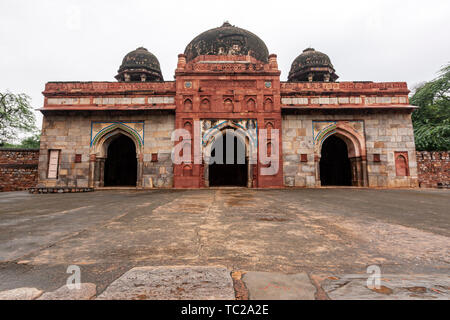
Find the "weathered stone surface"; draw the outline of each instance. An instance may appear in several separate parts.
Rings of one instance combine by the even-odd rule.
[[[29,288],[23,287],[25,288],[18,288],[10,290],[0,292],[0,300],[33,300],[39,297],[44,292],[40,290],[35,288]]]
[[[37,300],[89,300],[96,296],[96,285],[92,283],[81,283],[79,289],[75,288],[71,289],[66,285],[63,286],[56,290],[52,292],[45,293]]]
[[[249,292],[249,300],[314,300],[314,296],[316,289],[306,273],[288,275],[276,273],[260,272],[249,272],[244,275],[243,280]]]
[[[133,268],[111,284],[97,299],[102,300],[120,300],[122,299],[133,300],[235,300],[232,278],[230,273],[227,269],[220,267],[200,267],[178,266],[167,266],[165,267],[141,267]]]
[[[31,195],[25,192],[0,193],[0,224],[2,228],[0,247],[1,272],[0,291],[31,286],[53,292],[54,283],[64,284],[68,276],[65,266],[73,264],[81,266],[81,277],[97,285],[99,293],[132,267],[147,261],[169,266],[180,264],[208,266],[226,265],[229,270],[261,270],[280,273],[295,274],[310,270],[328,275],[341,273],[344,269],[352,273],[365,273],[367,265],[382,264],[382,274],[405,273],[413,274],[442,273],[448,270],[450,246],[450,223],[447,212],[450,205],[450,190],[400,190],[337,188],[309,189],[255,190],[239,188],[178,191],[142,191],[114,190],[92,193]],[[22,260],[29,265],[14,263]]]
[[[325,122],[358,120],[364,122],[364,129],[367,160],[368,182],[370,187],[417,187],[417,167],[414,144],[411,140],[413,136],[413,130],[410,119],[403,114],[374,114],[368,113],[357,115],[332,115],[319,114],[303,115],[294,115],[286,114],[282,116],[282,123],[283,129],[282,133],[283,151],[283,173],[285,177],[292,176],[308,176],[313,173],[308,179],[307,186],[312,187],[316,185],[316,166],[307,167],[299,166],[294,167],[294,156],[303,153],[307,154],[311,157],[319,157],[321,153],[313,149],[321,142],[311,129],[314,122]],[[405,176],[396,176],[394,153],[400,151],[408,153],[409,174]],[[299,133],[293,137],[290,133],[294,129],[304,129],[304,137]],[[380,162],[373,162],[373,154],[380,154]],[[317,103],[323,98],[318,98]]]
[[[346,275],[329,277],[322,282],[321,286],[331,299],[338,300],[351,300],[355,299],[364,300],[421,300],[425,299],[440,300],[446,300],[450,299],[450,277],[447,275],[383,275],[381,277],[380,287],[371,289],[367,287],[367,275]]]
[[[170,139],[170,135],[175,126],[174,115],[127,115],[121,116],[112,114],[106,118],[100,115],[72,115],[69,121],[58,121],[63,117],[49,114],[44,118],[41,145],[41,153],[39,159],[39,178],[34,177],[34,184],[38,178],[38,187],[49,187],[79,188],[100,187],[100,167],[98,161],[90,165],[90,158],[95,151],[91,146],[91,123],[113,123],[117,121],[129,124],[138,121],[143,122],[145,127],[135,127],[141,130],[144,143],[139,156],[143,157],[143,163],[142,178],[143,182],[151,178],[159,183],[155,183],[151,186],[142,182],[142,187],[172,187],[173,165],[170,157],[173,143]],[[58,179],[47,179],[48,153],[49,149],[59,149],[63,150],[60,156]],[[74,166],[74,161],[76,154],[82,155],[82,161]],[[153,153],[158,153],[158,161],[154,162],[151,161]],[[90,170],[93,171],[94,178],[90,176]],[[167,175],[168,179],[162,179],[163,175]],[[160,173],[162,168],[165,173]]]

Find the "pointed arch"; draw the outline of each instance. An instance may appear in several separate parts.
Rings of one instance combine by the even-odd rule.
[[[368,186],[368,178],[366,156],[366,150],[365,139],[363,134],[354,129],[347,121],[337,121],[324,128],[321,132],[318,133],[315,139],[316,181],[320,186],[321,175],[320,177],[320,163],[322,152],[323,144],[329,137],[334,136],[339,138],[344,141],[347,148],[348,157],[351,163],[351,177],[353,186]]]
[[[323,143],[327,138],[334,134],[343,140],[347,145],[349,156],[350,158],[355,157],[366,157],[366,149],[364,136],[347,123],[343,121],[339,121],[325,128],[317,136],[315,146],[315,154],[320,155]]]
[[[216,126],[210,130],[204,135],[202,145],[203,143],[203,151],[204,157],[208,157],[211,153],[211,149],[213,144],[215,140],[223,135],[223,131],[228,128],[234,130],[234,135],[243,142],[246,147],[247,151],[247,155],[251,163],[256,162],[257,152],[257,143],[247,132],[246,128],[243,127],[236,123],[231,120],[227,120],[220,123]]]
[[[264,111],[269,112],[273,111],[273,102],[271,98],[266,98],[264,101]]]
[[[96,138],[93,141],[91,146],[92,150],[91,154],[95,153],[97,157],[106,157],[109,144],[114,140],[121,135],[125,135],[131,139],[135,145],[136,149],[136,155],[138,158],[141,153],[142,155],[143,142],[137,133],[133,132],[132,128],[128,127],[125,125],[118,123],[113,126],[108,127],[108,130],[105,130],[106,128],[98,133]]]
[[[256,109],[256,102],[254,98],[252,97],[247,100],[247,110],[250,111],[255,111]]]
[[[203,97],[205,98],[202,98],[200,105],[200,110],[202,111],[206,111],[210,110],[210,101],[207,97]]]

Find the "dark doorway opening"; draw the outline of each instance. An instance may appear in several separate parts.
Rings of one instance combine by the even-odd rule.
[[[104,186],[136,186],[137,174],[137,167],[136,148],[134,142],[128,137],[124,135],[120,135],[109,144],[107,152],[107,156],[105,164]]]
[[[247,186],[247,158],[245,155],[245,146],[240,139],[233,135],[229,134],[223,134],[214,144],[212,149],[211,156],[216,157],[216,150],[218,153],[220,147],[222,151],[222,164],[216,163],[209,165],[209,186]],[[226,163],[227,155],[227,139],[232,139],[233,143],[232,147],[234,156],[232,164]],[[243,154],[238,155],[238,152],[243,152]],[[231,149],[230,151],[230,159],[231,161]],[[222,145],[220,145],[220,140],[222,141]]]
[[[332,135],[323,142],[320,163],[320,177],[322,186],[352,186],[351,175],[351,165],[348,156],[348,152],[346,143],[338,137]]]

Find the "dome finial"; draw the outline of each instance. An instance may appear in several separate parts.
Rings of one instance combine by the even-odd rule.
[[[220,27],[232,27],[232,26],[227,19],[226,21],[224,21],[223,25]]]

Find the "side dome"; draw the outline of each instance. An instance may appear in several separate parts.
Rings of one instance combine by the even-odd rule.
[[[164,81],[161,71],[159,62],[155,55],[151,54],[146,48],[140,47],[135,50],[129,53],[124,57],[121,65],[115,78],[119,81],[123,81],[127,82],[132,81],[146,82],[157,81]]]
[[[256,35],[246,30],[233,26],[230,23],[226,22],[220,27],[203,32],[191,41],[186,48],[184,53],[188,62],[201,55],[249,55],[262,62],[267,63],[269,54],[267,47],[263,41]]]
[[[323,82],[336,81],[338,77],[332,64],[330,59],[327,55],[312,48],[306,48],[294,61],[291,66],[291,69],[289,73],[288,80],[293,82],[308,81]]]

